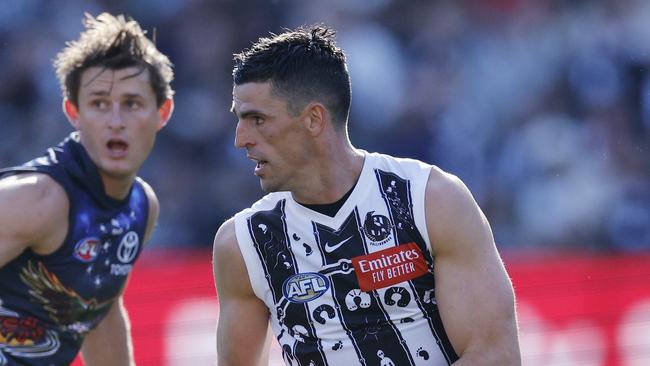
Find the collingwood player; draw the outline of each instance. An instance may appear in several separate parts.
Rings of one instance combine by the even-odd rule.
[[[513,289],[496,248],[488,222],[461,180],[423,162],[363,151],[352,146],[346,130],[350,103],[350,84],[344,52],[335,45],[333,29],[321,26],[297,29],[262,39],[235,57],[232,111],[237,119],[235,146],[246,150],[247,157],[256,163],[254,171],[267,195],[220,226],[214,241],[214,274],[220,305],[217,344],[219,366],[254,365],[263,362],[268,323],[279,343],[286,365],[519,365],[520,361]]]

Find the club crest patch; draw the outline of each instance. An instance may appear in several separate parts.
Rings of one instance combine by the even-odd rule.
[[[363,231],[365,235],[369,240],[375,244],[383,244],[387,242],[390,238],[393,226],[388,217],[384,216],[385,215],[374,214],[374,211],[369,211],[366,215],[364,220]]]
[[[73,253],[74,257],[81,261],[85,263],[93,262],[97,257],[100,251],[100,242],[99,238],[93,237],[89,237],[81,240],[76,244]]]

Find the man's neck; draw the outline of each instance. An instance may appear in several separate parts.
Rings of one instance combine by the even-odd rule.
[[[315,170],[304,181],[302,189],[296,190],[292,190],[292,195],[295,200],[303,204],[329,204],[339,200],[354,187],[361,173],[365,159],[365,155],[361,151],[351,148],[341,153],[335,154],[328,158],[314,165]]]
[[[131,177],[119,178],[108,176],[104,174],[100,174],[104,187],[105,194],[110,197],[117,200],[121,200],[125,199],[128,195],[131,189],[131,187],[135,179],[135,176]]]

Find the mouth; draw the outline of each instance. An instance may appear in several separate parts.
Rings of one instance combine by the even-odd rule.
[[[256,163],[254,173],[259,176],[263,173],[264,169],[267,165],[268,161],[249,156],[248,158],[254,162]]]
[[[116,158],[124,157],[128,151],[129,145],[127,142],[121,139],[111,139],[105,144],[108,150],[111,157]]]

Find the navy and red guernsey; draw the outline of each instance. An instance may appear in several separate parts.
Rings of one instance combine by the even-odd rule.
[[[116,200],[107,196],[96,167],[79,141],[78,134],[73,133],[57,146],[47,150],[45,155],[21,166],[0,171],[2,176],[35,172],[49,175],[63,187],[68,196],[70,204],[68,233],[63,243],[52,255],[38,255],[29,249],[0,269],[0,365],[68,365],[74,360],[87,333],[99,324],[120,294],[134,263],[141,253],[149,213],[148,199],[140,179],[136,179],[128,196],[123,200]]]

